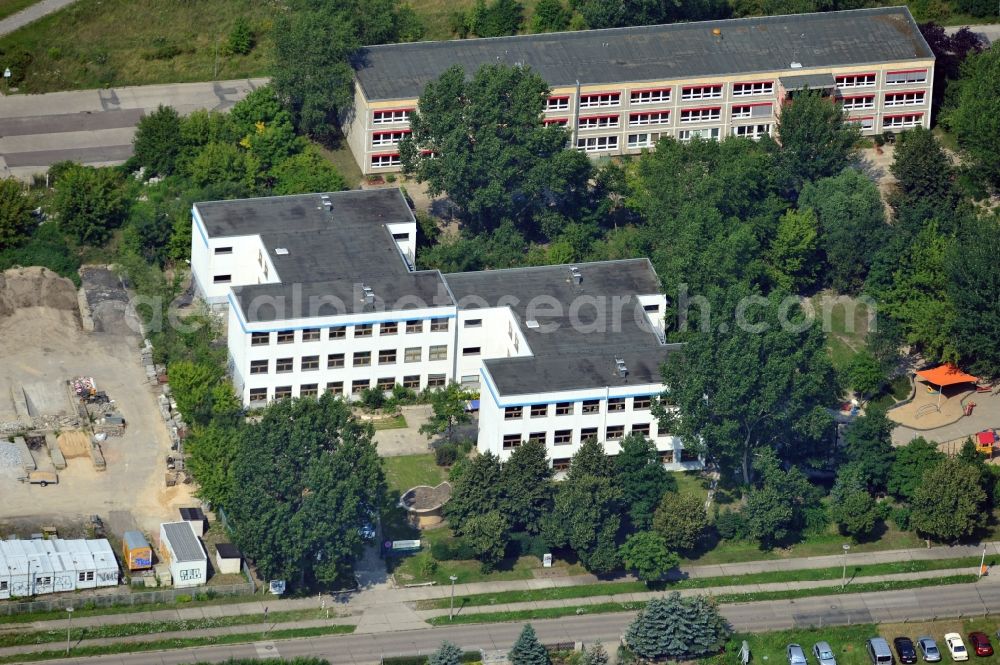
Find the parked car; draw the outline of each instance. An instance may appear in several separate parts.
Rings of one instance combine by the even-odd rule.
[[[904,636],[893,638],[893,644],[900,661],[902,664],[910,665],[917,662],[917,652],[911,639]]]
[[[894,665],[895,661],[891,650],[888,643],[884,638],[878,637],[870,638],[866,643],[866,650],[872,665]]]
[[[956,633],[947,633],[944,637],[946,646],[951,656],[954,661],[966,661],[969,657],[968,652],[963,642],[960,634]]]
[[[789,665],[807,665],[807,661],[805,653],[801,646],[795,643],[787,645],[787,656]]]
[[[977,656],[985,657],[992,656],[994,652],[993,648],[987,635],[983,632],[979,631],[975,631],[968,635],[971,645]]]
[[[835,657],[829,645],[825,640],[814,644],[812,651],[815,658],[819,665],[837,665]]]
[[[917,638],[917,645],[925,662],[939,662],[941,659],[941,654],[935,640],[929,636],[921,636]]]

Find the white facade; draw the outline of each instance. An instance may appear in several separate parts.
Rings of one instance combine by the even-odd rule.
[[[34,595],[64,592],[99,587],[116,586],[119,581],[117,561],[107,539],[87,540],[67,540],[55,538],[46,540],[22,540],[0,541],[0,599],[29,597]]]
[[[191,524],[186,521],[160,524],[160,555],[169,566],[174,588],[185,588],[203,585],[207,582],[207,556]]]

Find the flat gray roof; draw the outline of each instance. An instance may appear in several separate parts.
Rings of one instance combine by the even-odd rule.
[[[528,65],[551,86],[590,85],[790,70],[793,61],[805,68],[831,67],[934,58],[908,9],[903,6],[818,13],[708,21],[702,22],[492,38],[370,46],[356,53],[354,65],[357,77],[368,101],[418,98],[427,84],[452,65],[461,64],[470,75],[482,65],[499,62]],[[713,29],[721,30],[721,36],[713,35]]]
[[[818,73],[814,74],[810,74],[791,76],[781,76],[780,79],[782,86],[786,91],[792,91],[801,90],[806,88],[815,89],[825,89],[835,87],[836,82],[833,76],[828,73]]]
[[[204,561],[207,557],[201,545],[190,524],[186,522],[180,522],[166,523],[162,525],[167,538],[178,562]]]

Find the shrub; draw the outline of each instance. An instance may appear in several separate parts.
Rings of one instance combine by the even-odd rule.
[[[532,556],[541,560],[550,549],[544,540],[541,536],[534,536],[530,534],[521,532],[511,536],[511,541],[514,549],[514,553],[519,556]]]
[[[384,391],[378,388],[372,388],[370,387],[363,390],[360,397],[361,403],[368,409],[373,410],[381,408],[385,402],[385,395]]]
[[[396,182],[397,178],[397,177],[394,173],[390,173],[386,175],[385,179],[387,183],[392,183]]]
[[[445,540],[433,543],[430,550],[433,557],[438,561],[459,560],[467,560],[475,558],[475,552],[461,540]]]
[[[721,538],[728,540],[739,540],[745,538],[747,534],[747,527],[745,519],[741,513],[734,511],[725,511],[718,514],[715,521],[715,526]]]
[[[254,36],[248,21],[245,17],[239,16],[236,20],[228,35],[226,49],[229,54],[244,55],[249,54],[254,45]]]
[[[909,506],[899,506],[891,511],[891,518],[894,523],[900,530],[905,531],[910,530],[910,522],[911,512]]]
[[[193,599],[191,595],[185,594],[181,594],[176,597],[176,603],[190,603]]]
[[[453,444],[445,444],[438,446],[435,450],[435,461],[438,466],[451,466],[458,458],[458,448]]]

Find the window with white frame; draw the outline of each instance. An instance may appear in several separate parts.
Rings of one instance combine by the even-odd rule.
[[[377,110],[373,112],[372,124],[391,124],[409,122],[410,116],[413,109],[397,109],[395,110]]]
[[[839,75],[835,77],[836,85],[839,88],[850,88],[874,86],[876,82],[876,73],[862,73],[860,74],[855,74]]]
[[[372,337],[373,333],[373,324],[358,324],[354,326],[353,335],[356,338],[365,338]]]
[[[376,168],[381,168],[399,166],[401,163],[400,155],[397,153],[389,153],[385,154],[377,154],[371,156],[371,167]]]
[[[580,100],[580,108],[591,108],[619,106],[621,98],[621,92],[607,92],[605,93],[594,93],[581,95]]]
[[[543,124],[547,126],[550,125],[564,126],[568,125],[568,118],[548,118],[543,121]]]
[[[760,104],[754,104],[734,105],[732,108],[732,119],[743,119],[756,118],[771,117],[772,113],[772,105],[769,103],[764,103]]]
[[[668,102],[671,100],[672,88],[657,88],[659,89],[636,90],[630,92],[630,103],[634,105],[643,104],[650,104]]]
[[[625,411],[626,405],[625,398],[609,398],[607,401],[607,406],[608,412],[618,412]]]
[[[926,91],[910,91],[912,92],[889,93],[885,94],[884,106],[889,107],[912,105],[920,105],[924,104],[926,97]]]
[[[653,148],[659,140],[662,133],[656,132],[654,133],[647,133],[629,134],[627,137],[627,147],[631,149],[649,148]]]
[[[633,399],[633,410],[647,410],[651,408],[652,400],[652,396],[639,396],[634,398]]]
[[[372,135],[372,146],[376,147],[397,146],[402,138],[410,133],[410,130],[393,130],[395,131],[374,132]]]
[[[384,322],[379,324],[379,336],[390,336],[398,334],[398,322]]]
[[[875,107],[875,95],[861,95],[859,96],[850,96],[842,98],[842,105],[845,110],[854,110],[871,109]]]
[[[597,137],[591,137],[579,138],[577,142],[577,149],[586,152],[595,152],[615,150],[618,148],[618,136],[599,136]]]
[[[760,81],[756,82],[752,82],[734,83],[732,93],[734,97],[765,95],[773,94],[774,90],[774,86],[772,81]]]
[[[689,130],[683,130],[679,131],[677,137],[679,141],[686,142],[693,139],[714,140],[718,140],[720,136],[720,129],[716,127],[717,128],[709,128]]]
[[[616,114],[612,115],[588,116],[579,118],[579,129],[616,128],[620,126],[620,116]]]
[[[885,85],[903,85],[908,84],[923,83],[927,81],[927,70],[910,70],[908,71],[886,72]]]
[[[378,361],[379,365],[391,364],[395,364],[397,357],[397,353],[396,349],[388,349],[384,350],[379,350]]]
[[[302,330],[302,342],[309,342],[320,341],[321,332],[319,328],[306,328]]]
[[[723,84],[713,84],[711,85],[687,86],[682,88],[681,100],[714,99],[723,97]]]
[[[346,337],[346,326],[333,326],[328,329],[328,339],[332,340],[337,339],[342,339]]]
[[[670,111],[656,111],[652,112],[631,113],[629,116],[629,126],[640,126],[662,124],[668,124],[670,121]]]
[[[894,128],[910,128],[922,125],[923,113],[916,113],[912,114],[888,115],[883,117],[883,122],[882,126],[887,129]]]
[[[718,121],[721,117],[721,107],[707,107],[703,108],[681,109],[680,123],[688,123]]]
[[[771,124],[753,124],[749,125],[733,126],[733,136],[749,138],[756,140],[771,133]]]
[[[548,404],[535,404],[530,407],[530,417],[535,418],[542,417],[546,417],[548,414]]]
[[[554,96],[548,98],[545,108],[546,111],[552,111],[565,110],[569,108],[569,96]]]

